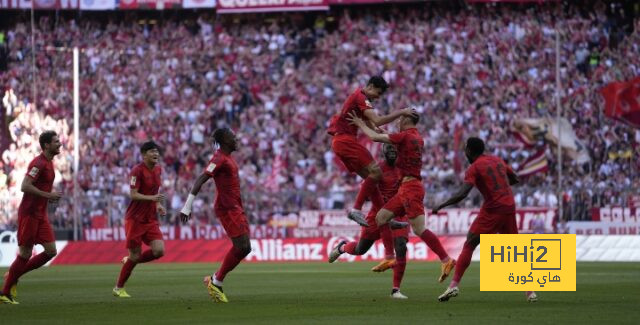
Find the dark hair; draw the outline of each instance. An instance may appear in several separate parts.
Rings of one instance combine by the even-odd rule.
[[[44,149],[44,146],[47,144],[51,144],[53,139],[53,137],[57,136],[57,134],[55,131],[49,130],[40,134],[39,138],[39,142],[42,149]]]
[[[221,145],[225,134],[232,133],[231,129],[227,128],[229,127],[223,127],[225,128],[220,128],[215,130],[212,136],[212,137],[217,144],[220,145]]]
[[[480,155],[484,152],[485,148],[484,141],[479,138],[475,137],[471,137],[467,139],[466,147],[470,154],[476,156]]]
[[[377,88],[381,89],[383,93],[387,90],[389,86],[388,84],[382,76],[377,75],[371,77],[368,82],[367,85],[372,85]]]
[[[160,147],[153,141],[148,141],[144,143],[143,143],[140,149],[141,153],[144,154],[148,151],[151,150],[156,149],[159,151],[160,151]]]

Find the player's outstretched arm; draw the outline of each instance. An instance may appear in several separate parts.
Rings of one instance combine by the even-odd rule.
[[[436,207],[432,211],[434,214],[445,207],[456,204],[465,199],[468,195],[473,187],[471,184],[467,183],[463,183],[463,185],[461,189],[450,198]]]
[[[417,115],[418,113],[414,109],[408,108],[404,108],[406,109],[397,110],[387,115],[380,116],[372,109],[368,109],[363,112],[363,115],[376,126],[381,126],[392,122],[398,118],[404,116]]]
[[[388,134],[378,133],[374,130],[369,127],[366,122],[360,118],[356,116],[352,111],[347,119],[353,124],[359,127],[363,132],[366,135],[372,140],[378,142],[391,143],[391,141]]]
[[[203,184],[204,184],[212,177],[204,172],[196,180],[181,211],[180,213],[180,217],[183,222],[185,222],[189,220],[191,213],[192,205],[195,198],[199,192]]]
[[[21,190],[22,192],[31,194],[43,197],[50,200],[57,200],[62,197],[62,193],[58,192],[46,192],[39,189],[33,185],[33,179],[27,175],[23,180],[21,186]]]

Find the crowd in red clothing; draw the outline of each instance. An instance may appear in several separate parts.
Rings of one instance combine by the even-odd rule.
[[[0,229],[15,227],[20,184],[29,160],[38,153],[37,134],[48,128],[59,132],[64,150],[56,159],[56,187],[69,195],[72,190],[72,46],[81,47],[80,185],[83,223],[89,225],[93,215],[107,215],[114,223],[121,222],[126,206],[127,172],[140,160],[139,144],[152,138],[163,147],[163,187],[169,210],[179,210],[193,182],[214,151],[209,135],[217,128],[229,125],[237,132],[241,147],[235,155],[239,165],[246,210],[252,223],[267,223],[270,213],[346,206],[359,179],[336,166],[326,131],[327,122],[354,88],[362,85],[373,74],[381,74],[392,87],[374,106],[381,112],[413,106],[425,117],[418,130],[426,137],[422,173],[427,188],[427,207],[443,198],[460,183],[465,163],[453,138],[476,135],[486,140],[490,151],[506,159],[516,170],[528,155],[507,132],[516,118],[555,115],[555,25],[561,29],[560,53],[563,108],[579,139],[589,148],[591,162],[581,166],[565,158],[566,200],[582,198],[585,204],[622,204],[624,190],[639,187],[636,145],[640,140],[640,132],[603,117],[599,88],[612,81],[640,76],[640,22],[636,12],[595,2],[591,9],[579,5],[549,6],[475,6],[458,9],[436,4],[335,11],[331,13],[212,17],[205,13],[141,23],[139,17],[107,18],[42,16],[36,23],[36,106],[23,104],[33,99],[29,19],[18,19],[5,33],[8,60],[7,71],[0,71],[2,89],[13,89],[16,99],[7,111],[12,144],[0,156]],[[518,206],[552,205],[556,201],[554,172],[532,176],[516,194]],[[197,222],[216,222],[212,212],[213,185],[208,183],[194,204]],[[57,208],[53,223],[62,228],[70,226],[71,206],[63,201]],[[548,152],[553,172],[555,156]],[[479,198],[464,203],[477,206]],[[165,222],[174,222],[174,214]]]

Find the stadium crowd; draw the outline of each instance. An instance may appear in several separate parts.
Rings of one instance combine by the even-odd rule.
[[[572,208],[568,218],[590,219],[589,206],[623,204],[628,188],[639,188],[637,150],[640,133],[623,124],[605,119],[598,89],[607,83],[640,75],[640,23],[638,11],[593,1],[593,6],[572,5],[554,6],[476,5],[462,8],[433,4],[334,10],[329,13],[245,16],[213,16],[200,12],[184,18],[166,16],[155,21],[130,14],[123,18],[59,17],[48,15],[39,16],[35,37],[36,89],[33,89],[29,19],[18,19],[4,33],[8,57],[6,71],[0,71],[2,90],[12,89],[17,100],[5,99],[5,121],[12,139],[0,157],[0,228],[15,228],[21,181],[28,161],[38,153],[37,135],[44,129],[55,129],[61,136],[64,152],[56,158],[56,187],[68,195],[55,212],[54,225],[64,229],[70,227],[73,153],[72,122],[72,46],[81,47],[80,122],[80,170],[78,174],[84,225],[95,223],[93,216],[109,216],[114,224],[120,223],[126,209],[129,169],[140,160],[139,145],[149,138],[163,146],[163,188],[170,211],[179,210],[190,187],[214,151],[209,136],[215,128],[230,125],[238,134],[241,145],[235,156],[239,164],[246,209],[253,223],[267,223],[272,213],[348,206],[359,179],[335,165],[325,125],[355,87],[363,85],[371,74],[382,74],[392,87],[374,106],[381,112],[412,106],[425,116],[420,127],[426,139],[423,174],[427,188],[427,207],[431,207],[459,184],[466,164],[458,140],[475,134],[485,139],[490,149],[517,169],[532,152],[521,147],[508,131],[516,118],[555,116],[556,24],[561,29],[560,68],[564,114],[589,152],[591,161],[583,165],[564,158],[565,192],[561,198]],[[517,191],[518,206],[555,206],[555,153],[548,148],[549,172],[530,176]],[[212,181],[194,203],[195,222],[214,223]],[[477,194],[465,206],[478,206],[480,199]],[[30,103],[34,90],[38,97],[35,107]],[[174,212],[164,222],[177,222]]]

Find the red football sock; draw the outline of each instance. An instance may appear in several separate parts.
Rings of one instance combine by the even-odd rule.
[[[29,260],[24,258],[18,255],[12,264],[9,270],[9,273],[4,284],[3,291],[2,290],[3,295],[8,296],[10,293],[11,286],[17,282],[17,281],[23,273],[26,266]]]
[[[399,289],[403,278],[406,267],[406,256],[402,256],[404,257],[397,257],[395,266],[393,268],[393,288],[395,289]]]
[[[463,249],[456,262],[455,271],[450,287],[457,286],[461,279],[464,273],[470,264],[473,252],[475,250],[475,246],[473,246],[465,242]]]
[[[226,255],[220,268],[215,274],[215,279],[222,282],[227,274],[235,268],[242,260],[246,255],[242,251],[238,249],[233,245]]]
[[[153,254],[152,250],[150,249],[148,249],[141,254],[139,259],[138,259],[137,263],[145,263],[156,259],[156,258]]]
[[[351,255],[355,255],[355,249],[357,245],[357,242],[351,241],[353,242],[349,242],[341,247],[343,252]]]
[[[437,236],[429,230],[427,228],[420,236],[422,240],[426,243],[428,247],[438,255],[441,261],[445,261],[448,259],[448,255],[442,246]]]
[[[361,186],[356,198],[353,208],[361,211],[363,205],[367,198],[371,198],[372,204],[378,207],[382,207],[384,204],[381,193],[378,188],[378,182],[379,181],[367,176],[361,184]]]
[[[395,251],[393,243],[393,235],[391,230],[388,224],[385,224],[379,227],[380,231],[380,235],[382,240],[385,252],[385,259],[393,259],[395,256]]]
[[[48,262],[48,261],[52,259],[53,258],[44,252],[43,252],[31,258],[30,258],[26,265],[24,270],[23,273],[24,274],[33,270],[39,268]]]
[[[123,288],[125,283],[128,279],[137,263],[132,261],[131,259],[127,259],[127,260],[123,266],[122,265],[121,271],[119,277],[117,281],[116,287],[121,288]]]

